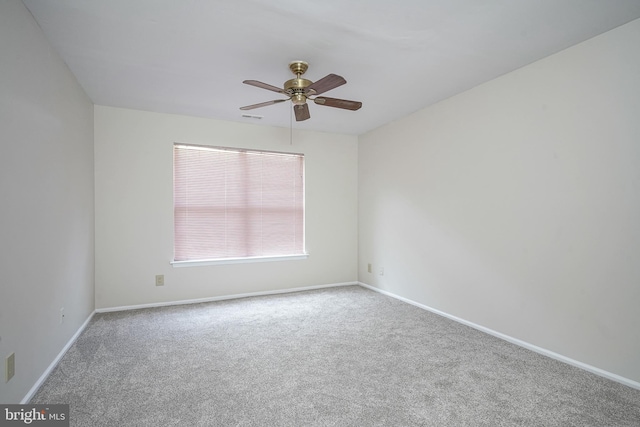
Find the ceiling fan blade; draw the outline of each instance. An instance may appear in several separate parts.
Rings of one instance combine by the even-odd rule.
[[[275,86],[271,85],[255,80],[246,80],[242,83],[249,85],[269,90],[280,93],[285,93],[284,90]]]
[[[338,75],[334,74],[330,74],[315,82],[310,85],[305,89],[305,93],[310,93],[317,95],[333,89],[346,83],[346,80],[342,77]]]
[[[362,102],[340,99],[324,97],[317,97],[313,100],[316,104],[321,105],[332,107],[340,108],[354,111],[360,109],[362,105]]]
[[[240,108],[242,110],[249,110],[279,103],[284,102],[289,100],[287,99],[277,99],[275,100],[269,101],[261,103],[245,106]]]
[[[297,121],[302,121],[306,120],[310,118],[309,108],[307,103],[300,105],[294,105],[294,109],[296,120]]]

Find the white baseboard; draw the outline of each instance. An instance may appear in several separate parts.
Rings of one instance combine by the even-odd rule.
[[[97,313],[101,313],[122,311],[166,306],[192,304],[242,298],[258,296],[273,295],[278,294],[298,292],[319,289],[336,287],[357,285],[360,283],[353,281],[355,282],[347,282],[331,284],[294,288],[238,294],[195,299],[143,304],[95,309]]]
[[[89,323],[93,316],[97,312],[93,311],[85,321],[71,338],[53,361],[40,377],[21,401],[20,404],[27,404],[31,399],[36,392],[44,382],[50,374],[60,361],[65,354],[77,339],[84,330]]]
[[[392,293],[361,282],[357,282],[360,286],[399,300],[452,320],[519,346],[551,358],[582,369],[633,388],[640,390],[640,383],[613,373],[604,370],[570,358],[546,349],[537,346],[501,333],[458,317],[449,314],[398,295]]]

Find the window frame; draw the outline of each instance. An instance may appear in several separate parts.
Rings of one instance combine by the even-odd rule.
[[[213,265],[266,262],[300,260],[307,259],[309,255],[306,249],[306,184],[305,157],[303,153],[297,153],[257,149],[194,144],[176,142],[172,145],[173,161],[173,205],[172,209],[173,239],[173,244],[174,254],[170,264],[174,267],[202,266]],[[178,260],[175,259],[176,241],[176,169],[175,151],[177,147],[193,148],[197,149],[227,151],[236,153],[240,153],[244,152],[258,154],[262,153],[267,154],[299,156],[302,160],[301,164],[302,196],[302,253],[274,255],[215,258],[200,259]]]

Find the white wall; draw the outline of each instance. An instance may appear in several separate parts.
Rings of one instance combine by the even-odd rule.
[[[96,106],[95,111],[96,245],[96,307],[102,308],[203,298],[336,283],[357,281],[357,137],[325,133],[294,131],[292,146],[288,129]],[[169,264],[173,256],[173,142],[305,153],[306,175],[306,241],[309,258],[305,260],[174,268]],[[165,274],[165,287],[155,287],[156,274]]]
[[[93,106],[63,62],[48,43],[30,14],[20,1],[0,1],[0,135],[2,151],[0,155],[0,270],[2,274],[0,281],[0,403],[17,403],[22,400],[69,340],[94,310],[93,171]],[[5,384],[4,371],[5,358],[14,351],[16,356],[16,373],[13,379]],[[58,320],[60,307],[65,307],[66,321],[60,326]]]
[[[640,261],[640,19],[630,23],[371,132],[359,138],[359,280],[474,323],[634,381],[640,381]],[[366,272],[367,263],[373,263],[374,274]],[[384,277],[374,273],[384,266]]]

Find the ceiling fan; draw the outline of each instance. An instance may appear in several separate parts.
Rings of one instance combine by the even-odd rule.
[[[282,89],[278,87],[254,80],[246,80],[242,83],[249,85],[273,91],[289,97],[286,99],[278,99],[261,103],[246,106],[239,108],[242,110],[249,110],[292,100],[296,121],[303,121],[309,119],[310,115],[307,100],[311,100],[318,105],[333,107],[355,111],[361,108],[362,102],[341,99],[316,96],[347,83],[344,78],[335,74],[330,74],[315,82],[300,77],[308,70],[308,63],[304,61],[294,61],[289,64],[290,69],[297,77],[285,82]]]

